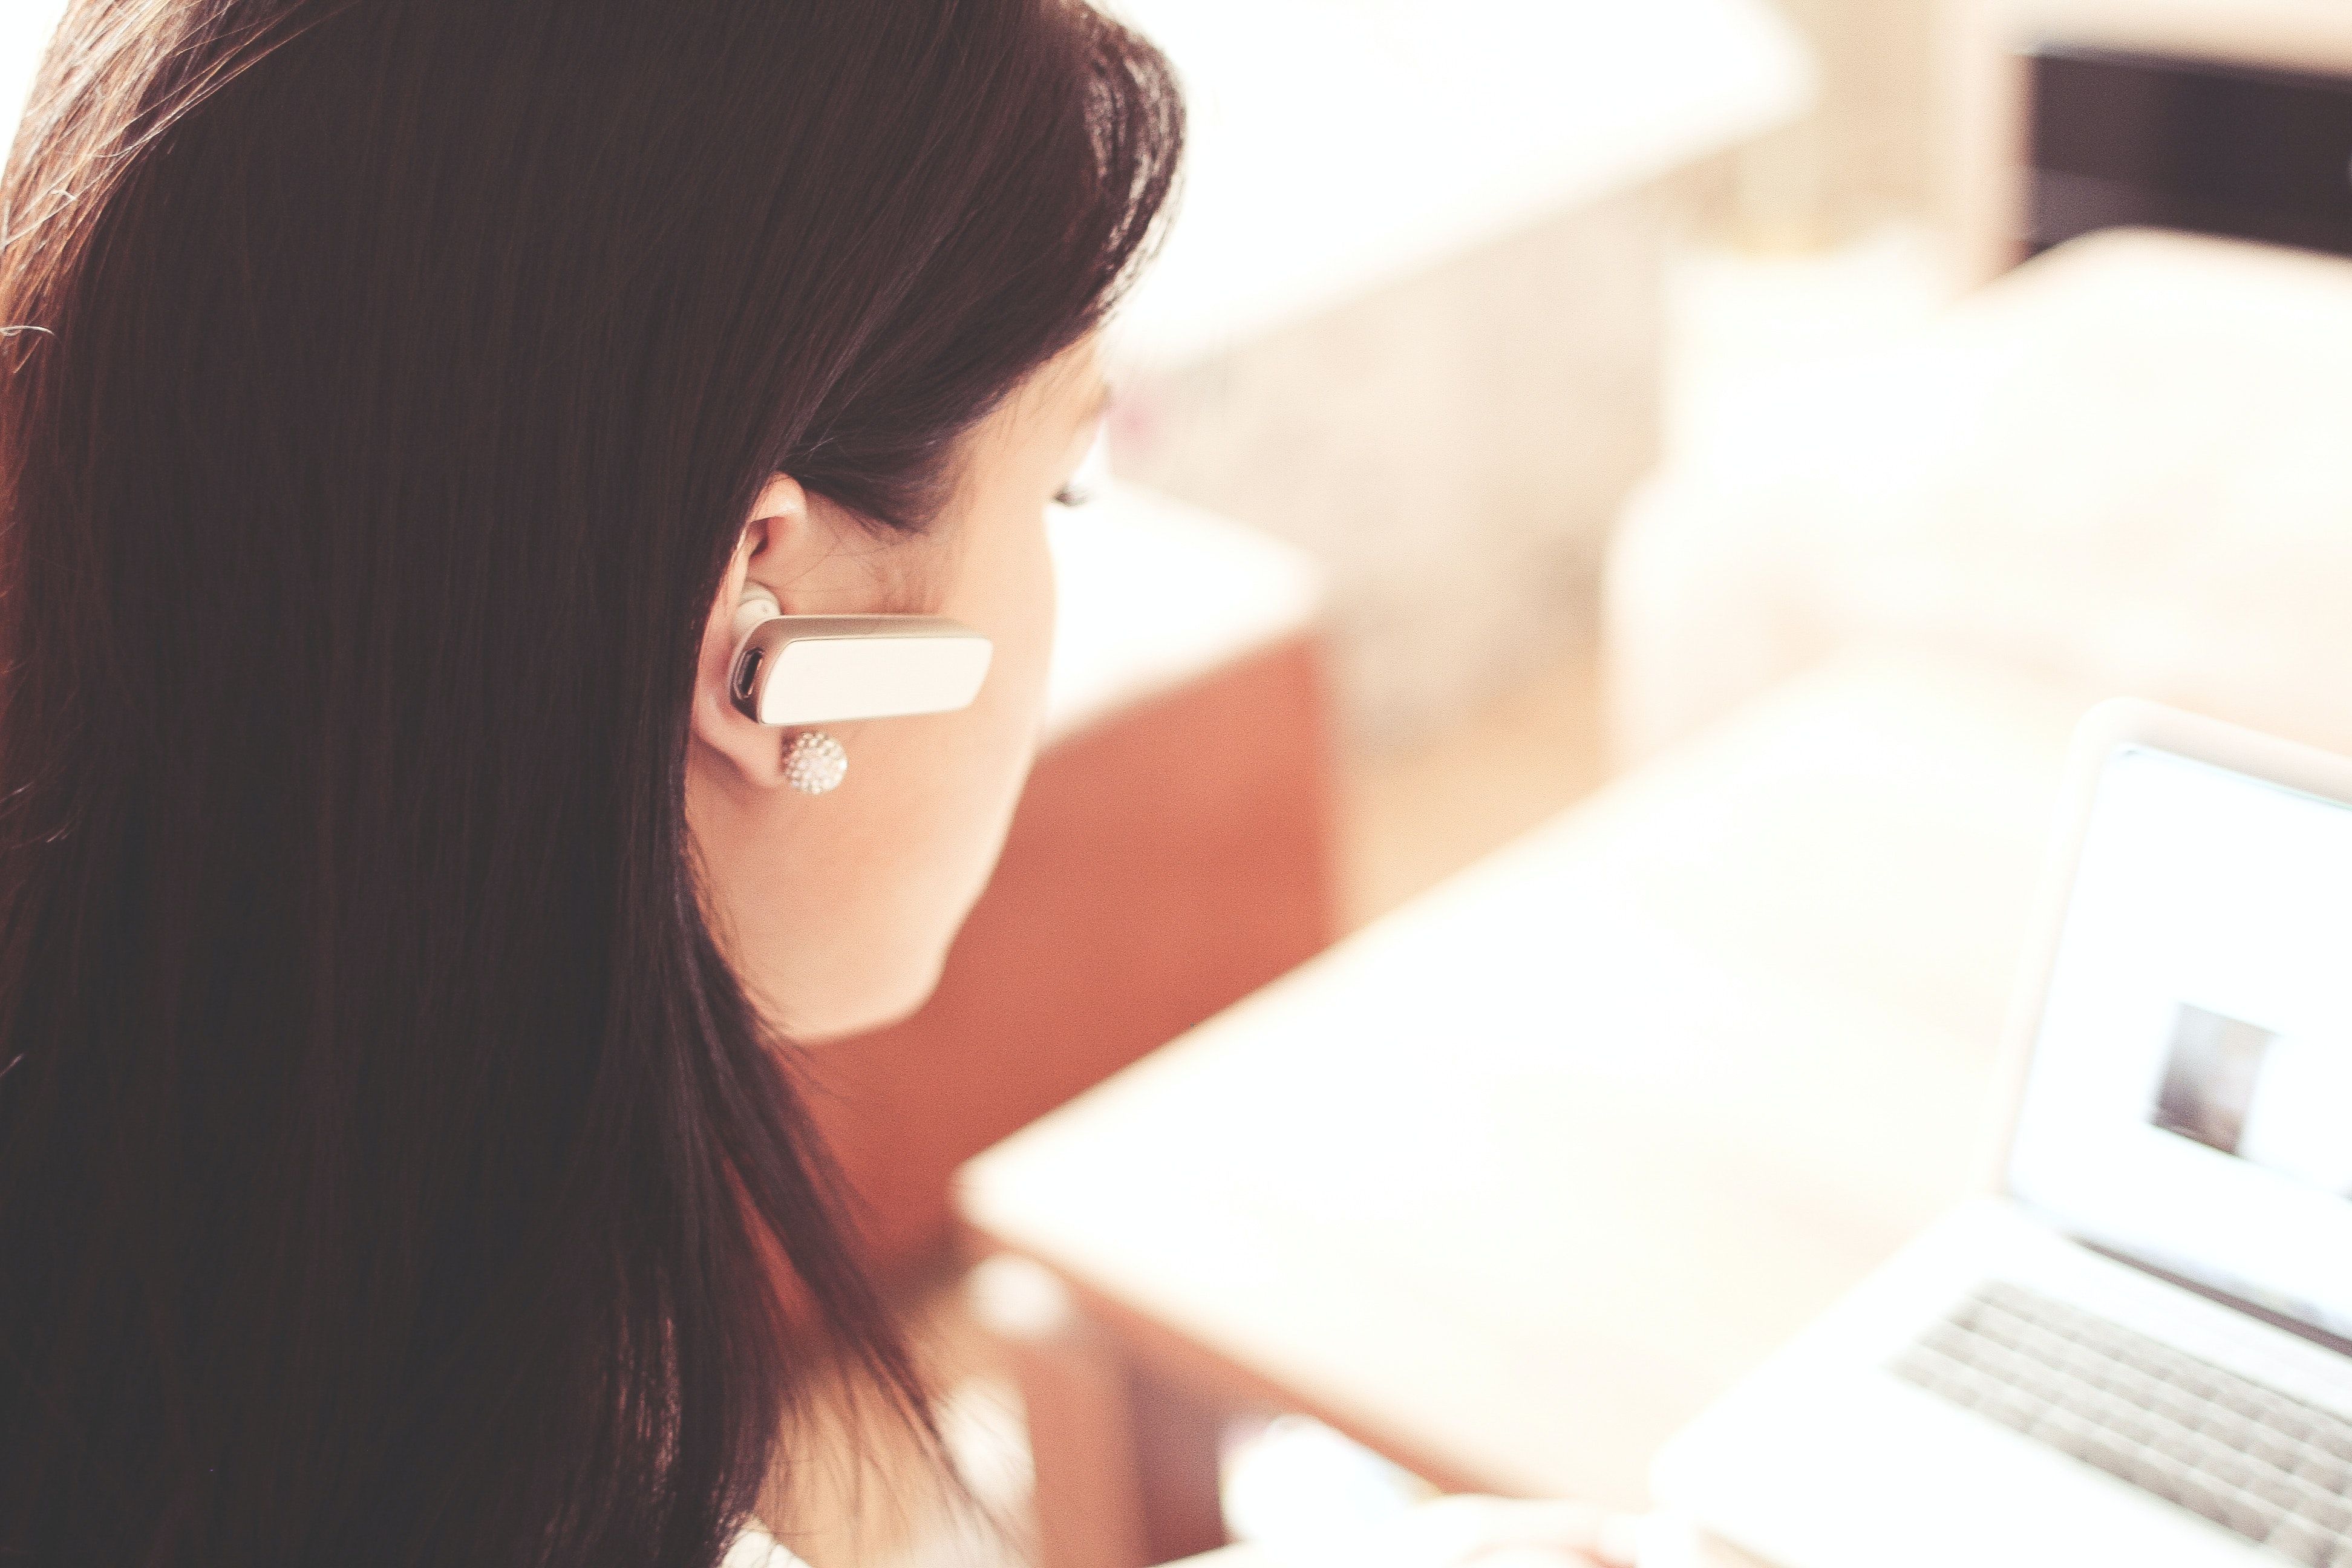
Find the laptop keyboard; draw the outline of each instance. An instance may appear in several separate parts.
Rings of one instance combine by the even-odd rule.
[[[1899,1376],[2205,1517],[2311,1568],[2352,1568],[2352,1422],[2065,1303],[2011,1283],[1987,1283],[1908,1347],[1891,1366]]]

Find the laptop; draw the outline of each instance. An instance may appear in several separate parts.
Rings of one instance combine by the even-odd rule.
[[[2047,897],[2030,940],[2011,1040],[2015,1088],[1993,1192],[1948,1215],[1665,1446],[1654,1467],[1656,1500],[1717,1538],[1780,1568],[2033,1568],[2039,1564],[2352,1565],[2352,762],[2147,703],[2095,709],[2078,734]]]

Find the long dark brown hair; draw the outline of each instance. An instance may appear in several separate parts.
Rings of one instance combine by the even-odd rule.
[[[911,1399],[913,1381],[843,1242],[786,1068],[708,931],[683,811],[689,704],[704,620],[752,496],[780,471],[889,527],[921,528],[941,502],[961,436],[1029,374],[1094,325],[1150,245],[1181,140],[1175,84],[1153,49],[1076,0],[76,0],[48,52],[0,193],[0,1562],[130,1565],[702,1564],[714,1561],[771,1468],[805,1346],[790,1299]]]

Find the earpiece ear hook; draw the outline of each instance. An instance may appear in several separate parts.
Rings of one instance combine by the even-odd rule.
[[[747,583],[741,594],[730,624],[732,637],[739,657],[745,640],[761,623],[780,616],[784,614],[773,591],[758,583]]]

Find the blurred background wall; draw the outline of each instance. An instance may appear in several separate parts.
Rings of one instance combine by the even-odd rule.
[[[1328,567],[1338,692],[1345,731],[1354,744],[1386,752],[1423,741],[1591,639],[1601,559],[1612,518],[1664,446],[1669,256],[1691,235],[1718,226],[1725,192],[1753,186],[1743,162],[1760,138],[1801,121],[1818,94],[1812,51],[1768,0],[1654,0],[1639,6],[1513,0],[1446,6],[1405,0],[1133,0],[1122,8],[1171,52],[1185,77],[1195,128],[1186,192],[1166,250],[1118,328],[1125,395],[1113,448],[1121,473],[1301,544]]]
[[[1948,20],[1939,0],[1778,0],[1779,7],[1809,47],[1818,66],[1819,92],[1810,112],[1739,154],[1725,218],[1748,243],[1798,249],[1829,244],[1891,220],[1920,220],[1939,200],[1940,124],[1946,107],[1935,46]]]

